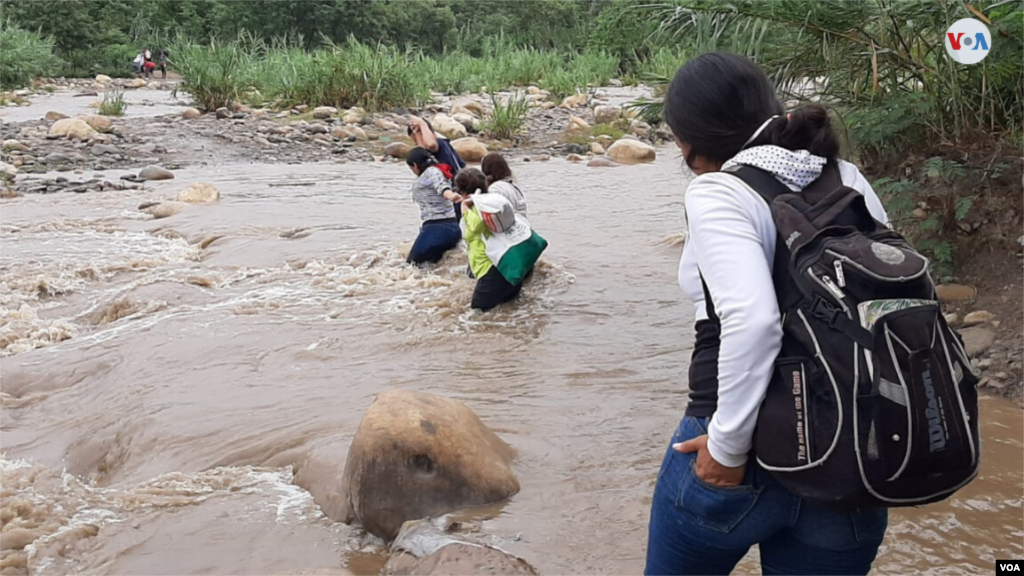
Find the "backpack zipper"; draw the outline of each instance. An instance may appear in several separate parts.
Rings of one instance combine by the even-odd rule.
[[[844,300],[846,296],[842,290],[837,286],[830,276],[825,273],[822,277],[822,280],[828,290],[841,300]]]
[[[837,277],[838,285],[845,288],[846,284],[845,276],[841,259],[834,259],[834,266]]]

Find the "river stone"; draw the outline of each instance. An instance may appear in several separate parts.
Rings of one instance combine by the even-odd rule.
[[[460,112],[453,115],[452,118],[457,122],[463,125],[463,126],[468,132],[475,133],[479,132],[481,127],[480,120],[469,114]]]
[[[644,137],[648,135],[651,130],[651,126],[645,122],[634,120],[630,124],[629,129],[629,133],[637,136]]]
[[[306,131],[311,134],[328,134],[328,129],[326,125],[320,123],[316,123],[310,125],[306,127]]]
[[[353,137],[357,140],[361,141],[365,141],[369,139],[368,134],[361,128],[357,126],[348,126],[347,129],[349,133],[349,137]]]
[[[313,118],[318,119],[326,119],[332,117],[338,113],[338,109],[333,107],[326,106],[315,107],[312,113]]]
[[[336,127],[331,131],[331,135],[336,138],[343,139],[348,138],[351,134],[350,130],[346,127]]]
[[[388,540],[394,539],[405,521],[434,516],[462,508],[483,505],[507,499],[519,491],[519,484],[511,468],[512,450],[479,420],[469,408],[456,400],[416,391],[397,390],[380,393],[364,415],[350,447],[342,479],[342,490],[348,505],[346,522],[356,520],[370,533]]]
[[[569,124],[567,128],[569,130],[586,130],[590,128],[590,125],[583,119],[577,116],[572,116],[570,119]]]
[[[410,150],[410,146],[403,142],[392,142],[385,147],[384,152],[387,155],[395,158],[404,159],[407,157]]]
[[[463,576],[492,575],[496,576],[529,575],[537,575],[536,570],[525,561],[493,547],[459,542],[453,542],[422,558],[418,558],[406,551],[401,551],[391,556],[382,573],[387,576]]]
[[[621,139],[613,143],[607,152],[607,155],[617,162],[624,164],[649,163],[654,161],[656,157],[656,153],[655,148],[645,143],[635,140],[625,139]]]
[[[594,121],[598,124],[609,124],[618,120],[622,115],[622,111],[620,107],[616,106],[605,106],[603,105],[594,107]]]
[[[940,302],[957,302],[973,298],[976,294],[976,289],[971,286],[956,284],[943,284],[936,287],[936,292]]]
[[[88,140],[95,136],[97,133],[86,121],[80,118],[67,118],[56,121],[51,127],[47,136],[56,137],[65,137],[69,139],[74,138],[81,140]]]
[[[220,197],[219,191],[213,184],[198,182],[191,184],[180,192],[177,197],[178,202],[193,203],[210,203],[218,201]]]
[[[379,128],[386,131],[391,132],[398,132],[402,131],[402,127],[398,124],[389,120],[385,119],[377,119],[374,124]]]
[[[489,151],[486,145],[480,142],[476,138],[466,137],[455,140],[451,142],[453,148],[459,156],[467,163],[479,163]]]
[[[989,349],[995,341],[995,336],[993,330],[983,327],[975,326],[960,330],[959,333],[963,339],[965,351],[969,357],[974,357],[983,353]]]
[[[451,140],[454,140],[467,137],[468,132],[465,126],[454,119],[444,114],[436,114],[430,122],[434,130]]]
[[[473,529],[466,535],[456,533],[459,525],[446,517],[405,522],[398,536],[390,547],[392,553],[382,573],[386,575],[474,575],[480,574],[525,575],[536,575],[536,570],[524,560],[497,548],[483,543],[480,538],[473,538]]]
[[[562,107],[568,109],[586,106],[588,99],[588,94],[579,93],[565,98],[562,103]]]
[[[71,163],[73,160],[73,158],[67,154],[56,152],[47,154],[43,159],[43,162],[47,164],[62,164]]]
[[[996,318],[994,314],[985,310],[981,310],[975,311],[969,313],[964,316],[963,322],[965,326],[971,326],[984,323],[992,322]]]
[[[107,133],[111,132],[113,128],[113,124],[110,118],[100,115],[90,115],[83,118],[87,124],[95,130],[102,133]]]
[[[15,139],[8,139],[3,141],[2,146],[0,146],[0,149],[5,152],[18,151],[29,151],[30,149],[19,141]]]
[[[216,118],[221,119],[227,119],[231,117],[232,113],[227,107],[220,107],[215,110],[215,114]]]
[[[603,156],[606,152],[604,147],[600,143],[596,142],[591,142],[589,151],[594,154],[599,156]]]
[[[195,108],[189,107],[182,111],[181,116],[183,119],[190,120],[198,118],[203,114],[199,110]]]
[[[174,201],[165,201],[161,202],[153,202],[145,203],[139,206],[139,210],[145,213],[153,215],[156,219],[165,218],[174,215],[182,211],[187,205],[186,203]]]
[[[152,180],[156,181],[174,179],[174,174],[170,171],[162,167],[150,165],[144,168],[139,172],[139,178],[146,180]]]
[[[95,81],[101,83],[107,84],[112,82],[112,78],[106,75],[102,74],[98,74],[95,78]]]
[[[477,117],[484,117],[484,110],[482,105],[478,102],[474,100],[466,98],[467,99],[461,99],[453,103],[451,110],[451,114],[462,113],[468,113]]]
[[[55,111],[48,111],[45,115],[45,121],[56,121],[68,118],[68,116],[62,113]]]
[[[121,153],[119,149],[113,146],[105,144],[96,144],[92,146],[91,151],[92,154],[97,156],[109,154],[116,154]]]
[[[342,121],[346,124],[357,124],[362,121],[362,117],[352,112],[348,112],[342,117]]]
[[[142,88],[147,86],[147,81],[141,78],[136,78],[131,81],[130,86],[133,88]]]
[[[585,157],[578,154],[569,154],[566,158],[571,162],[580,162],[585,160]]]
[[[18,168],[12,165],[8,164],[4,162],[0,162],[0,179],[7,181],[8,180],[14,180],[18,173]]]
[[[612,159],[606,156],[598,156],[590,161],[588,164],[588,167],[616,167],[621,165]]]

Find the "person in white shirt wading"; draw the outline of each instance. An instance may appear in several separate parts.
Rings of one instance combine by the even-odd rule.
[[[645,575],[686,574],[729,574],[751,547],[758,544],[763,574],[868,574],[888,526],[886,509],[837,510],[792,494],[750,456],[757,416],[782,346],[781,317],[772,275],[777,232],[768,203],[742,180],[728,171],[735,165],[752,166],[768,172],[791,191],[798,192],[820,176],[825,166],[835,166],[842,183],[860,192],[872,217],[883,225],[889,221],[875,192],[854,165],[835,159],[840,151],[825,109],[819,105],[802,106],[786,114],[768,79],[754,63],[739,55],[708,52],[679,68],[665,96],[664,116],[694,177],[686,190],[685,203],[689,234],[679,267],[681,289],[695,307],[696,339],[689,369],[689,404],[663,459],[652,501]]]

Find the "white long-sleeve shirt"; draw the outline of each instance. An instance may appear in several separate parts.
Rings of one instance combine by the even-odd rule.
[[[686,191],[685,205],[689,230],[679,269],[679,282],[685,296],[694,303],[696,320],[708,319],[701,282],[702,273],[722,327],[718,360],[718,404],[709,426],[708,450],[714,459],[725,466],[736,467],[744,464],[751,446],[757,414],[773,371],[782,336],[780,314],[772,281],[772,265],[777,233],[768,205],[759,195],[738,178],[723,171],[696,176]],[[793,190],[798,190],[821,173],[821,158],[775,148],[756,155],[755,148],[744,152],[741,162],[771,171]],[[888,219],[880,200],[858,169],[850,163],[840,162],[840,175],[845,184],[861,192],[872,215],[881,222],[887,223]],[[789,164],[780,170],[779,158]]]

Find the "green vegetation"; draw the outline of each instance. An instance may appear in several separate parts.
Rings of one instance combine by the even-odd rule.
[[[484,131],[494,138],[501,139],[513,139],[523,125],[530,107],[530,100],[527,95],[518,91],[504,102],[492,93],[491,98],[493,109],[492,117],[484,124]]]
[[[4,88],[21,88],[29,85],[34,78],[50,75],[59,70],[60,61],[53,53],[53,41],[49,38],[20,28],[5,20],[0,22],[0,45],[3,53],[0,68],[0,85]]]
[[[106,92],[102,101],[99,107],[99,114],[106,116],[120,116],[124,114],[128,106],[124,98],[124,91],[119,89],[115,89]]]

